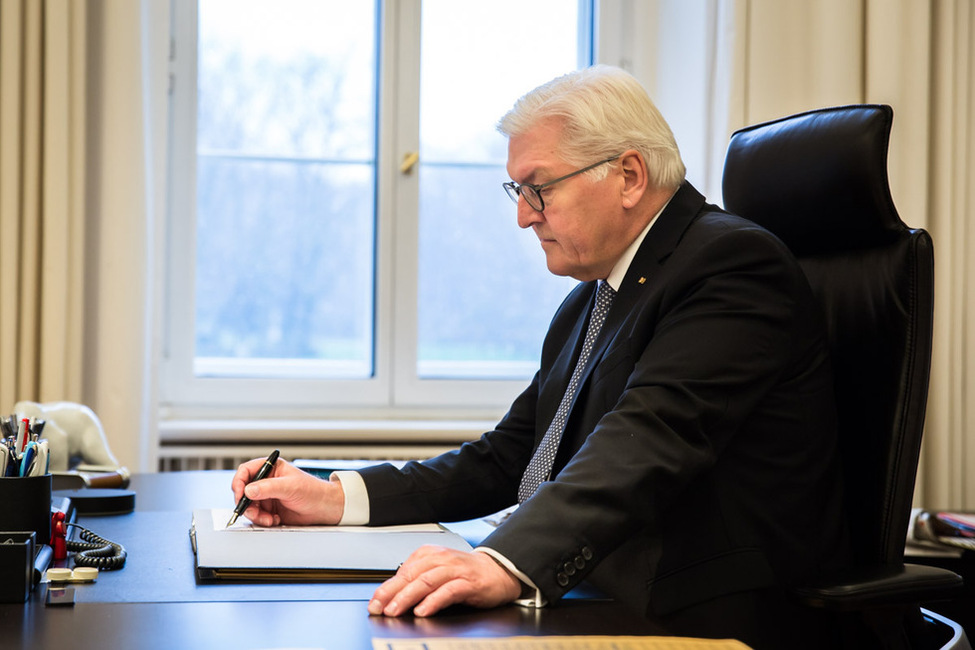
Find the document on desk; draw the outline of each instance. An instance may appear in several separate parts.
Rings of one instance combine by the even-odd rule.
[[[202,580],[317,581],[381,581],[393,575],[400,564],[415,550],[426,543],[460,550],[471,550],[471,546],[459,535],[437,524],[380,527],[340,526],[297,526],[259,527],[242,518],[230,528],[224,527],[232,511],[228,509],[194,510],[190,534],[197,565],[197,577]]]
[[[736,640],[671,637],[601,636],[526,636],[522,637],[476,638],[393,638],[372,640],[373,650],[749,650],[748,646]]]

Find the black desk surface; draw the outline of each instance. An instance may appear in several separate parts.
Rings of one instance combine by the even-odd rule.
[[[0,604],[0,648],[266,648],[309,647],[342,650],[369,649],[373,637],[558,635],[583,634],[646,635],[656,631],[649,622],[617,604],[584,593],[539,611],[512,606],[489,610],[454,608],[429,619],[370,617],[365,606],[377,583],[319,584],[197,584],[188,533],[192,509],[233,507],[229,471],[205,471],[135,475],[130,486],[136,493],[136,513],[112,517],[84,517],[78,522],[102,536],[125,546],[129,555],[125,568],[116,572],[102,571],[96,583],[75,585],[74,607],[45,607],[46,585],[40,585],[25,604]]]

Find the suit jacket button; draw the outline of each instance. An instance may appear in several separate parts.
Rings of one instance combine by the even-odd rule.
[[[576,568],[580,570],[584,568],[586,563],[585,559],[580,555],[575,557],[573,561]]]
[[[593,555],[592,549],[588,546],[584,546],[581,550],[581,554],[584,559],[588,560],[592,559]]]
[[[559,572],[557,575],[557,582],[560,586],[564,587],[568,585],[569,581],[569,577],[563,572]]]
[[[577,570],[575,565],[570,562],[566,562],[563,566],[563,572],[569,576],[571,576],[575,574]]]

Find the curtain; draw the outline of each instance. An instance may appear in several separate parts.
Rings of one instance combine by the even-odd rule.
[[[17,400],[82,399],[82,316],[85,288],[84,284],[85,84],[85,4],[68,1],[3,0],[0,6],[0,307],[0,412],[10,412]]]
[[[82,402],[99,415],[112,449],[121,462],[137,472],[154,469],[154,307],[157,294],[150,237],[159,236],[157,215],[164,210],[163,194],[154,184],[164,151],[157,141],[164,133],[168,43],[168,0],[0,0],[0,306],[0,412],[9,411],[17,400]]]
[[[888,163],[894,201],[903,220],[911,227],[923,227],[933,235],[936,261],[936,301],[934,353],[925,435],[915,502],[929,508],[975,509],[975,478],[969,478],[968,470],[975,472],[975,443],[970,442],[975,412],[975,374],[975,337],[975,268],[970,251],[975,249],[975,230],[969,224],[975,197],[975,47],[975,13],[969,0],[819,0],[815,2],[772,0],[730,0],[719,3],[729,18],[721,27],[728,42],[730,84],[722,96],[728,104],[727,136],[735,128],[818,107],[861,102],[890,104],[895,112]]]
[[[931,72],[929,116],[931,126],[928,175],[917,180],[927,184],[928,225],[935,243],[936,267],[935,361],[928,408],[929,422],[923,469],[922,493],[926,505],[959,509],[975,508],[975,468],[975,348],[968,343],[975,344],[975,271],[971,251],[975,249],[975,230],[971,225],[975,195],[975,21],[972,3],[966,0],[947,0],[935,3],[931,18]]]
[[[115,456],[133,471],[154,471],[156,448],[155,403],[156,367],[157,305],[161,305],[155,241],[164,241],[160,216],[164,211],[164,193],[159,187],[165,152],[159,140],[165,138],[166,100],[169,77],[169,4],[167,0],[85,0],[88,7],[87,147],[86,212],[88,259],[85,270],[88,292],[85,309],[84,401],[100,416]]]

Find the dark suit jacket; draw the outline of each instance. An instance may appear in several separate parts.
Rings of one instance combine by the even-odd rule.
[[[556,461],[555,475],[483,543],[505,556],[530,577],[551,602],[585,580],[654,617],[720,596],[799,581],[844,559],[843,515],[835,442],[835,406],[822,320],[803,274],[785,245],[763,228],[705,203],[704,197],[685,182],[652,227],[627,272],[592,353],[592,359],[571,412]],[[397,470],[387,465],[363,471],[370,499],[371,524],[462,519],[485,515],[513,504],[521,475],[557,409],[577,357],[595,290],[594,281],[577,286],[557,311],[544,342],[539,372],[494,430],[457,451]]]

